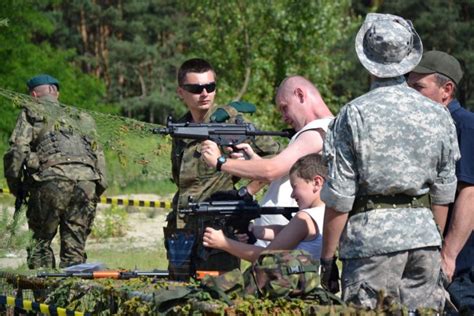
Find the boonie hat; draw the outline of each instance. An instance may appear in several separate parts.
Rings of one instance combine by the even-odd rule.
[[[38,86],[43,85],[55,85],[59,91],[59,81],[55,78],[47,74],[42,74],[34,77],[27,81],[27,86],[29,90],[31,90]]]
[[[422,43],[411,22],[398,16],[389,14],[369,13],[366,18],[356,37],[355,47],[358,58],[364,67],[373,75],[382,78],[388,78],[403,75],[409,72],[419,63],[422,56],[423,48]]]
[[[416,73],[427,74],[435,73],[439,73],[446,76],[452,80],[457,86],[461,80],[463,76],[463,71],[460,64],[458,60],[452,56],[444,52],[440,51],[429,51],[424,53],[422,58],[420,62],[412,71]]]

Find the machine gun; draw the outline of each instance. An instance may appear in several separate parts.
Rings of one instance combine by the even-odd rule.
[[[210,219],[204,222],[207,226],[211,226],[217,229],[222,229],[226,235],[232,237],[235,232],[242,234],[246,233],[249,237],[248,243],[251,244],[255,243],[256,239],[254,235],[248,229],[250,221],[263,215],[282,215],[291,220],[292,214],[300,210],[296,207],[269,207],[261,206],[255,201],[235,200],[221,201],[199,202],[195,203],[191,200],[188,204],[188,208],[180,209],[178,213],[194,216],[205,216]],[[206,227],[200,227],[203,231]]]
[[[125,280],[133,278],[143,277],[162,278],[167,278],[169,275],[168,271],[160,270],[155,270],[147,272],[137,271],[115,270],[102,270],[104,271],[81,272],[38,272],[37,275],[38,278],[54,278],[75,277],[85,279],[96,279],[105,278]]]
[[[238,116],[234,124],[230,123],[193,123],[189,122],[183,123],[173,123],[172,117],[170,116],[167,121],[167,127],[153,129],[154,134],[169,135],[174,138],[192,139],[202,141],[207,140],[211,140],[220,146],[226,146],[233,147],[238,144],[248,141],[252,141],[257,136],[277,136],[290,138],[292,134],[289,130],[281,131],[265,131],[257,130],[253,124],[245,122],[241,116]]]

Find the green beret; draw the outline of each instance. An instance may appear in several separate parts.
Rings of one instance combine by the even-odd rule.
[[[27,81],[27,86],[30,91],[36,87],[42,85],[56,85],[56,86],[59,91],[59,81],[55,78],[49,75],[45,74],[41,74],[34,77]]]
[[[232,101],[229,105],[235,108],[238,112],[245,113],[254,113],[256,110],[256,106],[253,104],[248,102],[242,101]]]
[[[234,102],[230,102],[227,106],[221,107],[215,110],[210,117],[210,121],[212,122],[216,122],[220,123],[225,121],[229,119],[230,115],[229,114],[225,108],[230,109],[227,107],[231,107],[234,109],[238,112],[243,113],[253,113],[256,111],[256,107],[254,104],[243,101],[232,101]]]

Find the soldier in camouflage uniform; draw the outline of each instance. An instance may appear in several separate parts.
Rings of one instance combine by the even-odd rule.
[[[187,207],[189,196],[196,202],[203,201],[209,199],[213,193],[235,189],[235,185],[240,179],[213,168],[209,168],[200,158],[200,141],[185,139],[173,139],[171,157],[173,179],[178,188],[173,200],[173,211],[167,217],[168,224],[164,230],[165,236],[165,244],[168,254],[170,277],[177,279],[184,279],[193,274],[195,270],[214,270],[227,271],[240,267],[240,259],[219,250],[204,249],[200,240],[203,236],[197,236],[199,229],[203,230],[205,223],[203,218],[197,219],[182,216],[177,213],[178,209]],[[216,92],[216,77],[212,66],[205,60],[196,58],[188,60],[182,64],[178,72],[178,84],[177,93],[189,110],[178,122],[184,122],[207,123],[211,122],[230,123],[235,123],[237,119],[243,119],[242,113],[253,112],[252,105],[241,103],[232,103],[226,106],[214,107],[214,99]],[[269,137],[256,137],[255,141],[251,144],[258,153],[265,156],[274,154],[279,152],[281,146]]]
[[[12,193],[17,196],[27,192],[29,196],[27,215],[29,228],[33,234],[33,240],[27,250],[28,254],[27,262],[30,269],[43,267],[56,268],[55,259],[51,243],[59,228],[61,240],[60,255],[60,268],[86,262],[85,246],[95,215],[98,198],[107,187],[105,175],[105,162],[103,153],[94,139],[95,125],[93,118],[83,112],[71,113],[72,109],[65,109],[58,103],[59,91],[59,81],[48,75],[39,75],[26,82],[30,93],[37,101],[25,106],[19,116],[10,140],[10,147],[4,157],[5,176]],[[81,129],[85,131],[87,135],[80,134]]]
[[[324,145],[323,156],[328,164],[328,177],[320,195],[326,204],[321,265],[322,269],[321,283],[332,291],[338,291],[338,274],[334,255],[339,242],[339,255],[343,262],[342,281],[342,297],[345,301],[375,309],[379,290],[410,309],[421,307],[443,310],[445,296],[442,283],[440,252],[441,238],[437,225],[443,230],[449,203],[453,202],[456,188],[455,163],[459,156],[455,127],[449,113],[442,107],[408,87],[403,75],[413,69],[421,59],[422,43],[411,23],[400,17],[387,14],[368,14],[356,38],[356,51],[360,61],[373,77],[371,91],[345,105],[330,128]]]

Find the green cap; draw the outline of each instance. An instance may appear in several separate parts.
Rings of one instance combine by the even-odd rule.
[[[461,80],[463,76],[463,72],[460,64],[458,60],[452,56],[444,52],[440,51],[429,51],[424,53],[420,62],[413,70],[413,72],[425,74],[438,73],[448,77],[457,85],[458,85]]]
[[[55,78],[47,74],[42,74],[34,77],[27,81],[27,86],[29,90],[31,90],[38,86],[43,85],[56,85],[59,91],[59,81]]]

